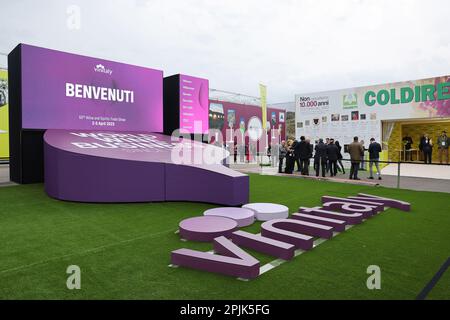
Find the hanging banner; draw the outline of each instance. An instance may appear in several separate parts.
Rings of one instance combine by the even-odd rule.
[[[266,130],[267,118],[267,99],[266,101],[267,95],[267,89],[265,85],[260,84],[259,86],[260,90],[261,107],[262,111],[262,122],[263,130]]]
[[[8,76],[6,70],[0,70],[0,158],[9,158],[9,133],[8,135],[9,130],[8,119]]]

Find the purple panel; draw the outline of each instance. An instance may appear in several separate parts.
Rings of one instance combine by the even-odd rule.
[[[268,237],[277,240],[295,245],[296,248],[300,248],[304,250],[308,250],[312,249],[313,245],[313,237],[297,232],[291,231],[284,229],[290,221],[294,221],[296,220],[284,219],[274,219],[276,220],[265,221],[261,226],[261,236]],[[280,222],[285,222],[281,225]]]
[[[240,246],[248,248],[273,256],[286,260],[290,260],[294,257],[295,247],[294,245],[259,235],[253,234],[240,230],[232,233],[232,241],[236,244]]]
[[[219,165],[210,166],[211,170],[205,170],[202,168],[190,166],[172,165],[166,164],[166,201],[197,201],[224,204],[232,206],[241,205],[248,202],[249,196],[249,177],[243,174],[239,176],[235,177],[228,176],[217,172],[212,171],[216,167],[224,167]],[[188,181],[191,183],[186,183]]]
[[[78,129],[132,131],[145,131],[162,132],[163,128],[162,86],[163,76],[162,71],[95,58],[61,52],[23,44],[21,53],[22,65],[22,120],[23,128],[36,129]],[[114,92],[115,98],[108,93],[104,95],[101,90],[108,92]],[[81,89],[75,94],[75,85],[79,85]],[[73,90],[67,89],[74,85]],[[119,97],[116,90],[119,89]]]
[[[61,150],[53,147],[46,143],[44,147],[45,167],[45,190],[49,196],[62,200],[82,202],[131,202],[164,201],[165,197],[164,187],[164,163],[148,163],[144,162],[87,156]]]
[[[310,214],[296,213],[295,213],[291,215],[291,219],[295,219],[310,222],[317,223],[333,227],[333,231],[341,232],[345,231],[346,222],[342,220],[327,218],[315,215]]]
[[[410,207],[411,207],[410,203],[403,201],[389,198],[381,197],[373,195],[361,193],[359,193],[357,197],[352,196],[348,198],[353,199],[372,201],[380,202],[384,204],[386,206],[399,209],[405,211],[410,211]]]
[[[171,137],[158,134],[141,133],[87,132],[60,130],[47,130],[44,136],[45,180],[45,189],[50,196],[65,200],[91,202],[185,201],[199,201],[233,206],[249,202],[249,177],[219,164],[206,165],[172,164],[172,152],[182,144],[171,141]],[[184,139],[182,143],[191,143],[202,152],[207,145]],[[208,144],[208,148],[221,149]]]
[[[327,218],[342,220],[351,225],[359,224],[361,223],[363,219],[363,215],[359,213],[347,214],[349,213],[343,213],[332,211],[326,210],[320,207],[306,208],[308,207],[300,207],[299,210],[300,213],[304,213],[308,214],[315,215]]]
[[[322,196],[321,199],[322,203],[324,203],[336,201],[341,201],[347,203],[353,203],[357,205],[362,205],[365,211],[368,207],[372,208],[372,215],[374,215],[384,210],[384,206],[382,203],[378,203],[363,201],[351,199],[337,197],[327,196]]]
[[[299,233],[316,237],[320,237],[328,239],[332,238],[333,232],[333,227],[305,221],[293,219],[279,219],[277,220],[273,220],[275,223],[271,224],[277,228],[298,233]]]
[[[365,219],[369,218],[373,215],[374,209],[371,207],[366,205],[350,203],[351,202],[339,201],[329,201],[331,202],[326,202],[322,204],[323,208],[326,210],[336,211],[344,213],[361,213]]]
[[[253,257],[224,237],[219,237],[214,240],[214,246],[216,250],[227,253],[224,255],[220,255],[188,249],[179,249],[171,252],[171,263],[175,265],[182,266],[205,271],[218,273],[247,279],[256,278],[259,274],[260,262]]]
[[[217,237],[224,236],[230,238],[233,231],[237,229],[238,225],[237,222],[229,218],[212,216],[200,216],[186,219],[180,222],[179,227],[179,231],[180,237],[187,240],[196,241],[209,242],[213,241]]]

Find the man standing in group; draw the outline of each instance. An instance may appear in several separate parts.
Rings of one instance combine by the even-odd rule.
[[[283,140],[279,146],[278,154],[279,158],[279,168],[278,173],[283,173],[283,162],[286,156],[287,152],[286,146],[286,142]]]
[[[295,162],[297,165],[297,172],[301,172],[300,154],[300,142],[296,139],[295,139],[292,145],[293,152],[294,156]]]
[[[360,143],[361,144],[363,148],[361,149],[363,150],[361,154],[361,162],[359,166],[359,170],[363,170],[363,171],[367,170],[365,168],[366,164],[365,159],[365,152],[367,149],[365,148],[365,144],[364,140],[361,140]]]
[[[307,145],[308,149],[308,155],[307,157],[303,168],[305,173],[304,174],[309,176],[310,159],[313,157],[313,144],[311,144],[310,139],[306,139],[305,141]]]
[[[348,153],[350,154],[351,162],[351,166],[350,175],[349,179],[359,180],[358,175],[359,166],[361,159],[361,155],[363,152],[363,146],[358,142],[358,138],[359,137],[355,136],[352,143],[348,145]]]
[[[327,156],[329,169],[331,177],[333,177],[337,175],[337,163],[339,151],[338,147],[334,144],[334,139],[330,139],[329,143],[327,146]]]
[[[370,144],[368,149],[369,155],[369,164],[370,174],[369,179],[374,179],[373,174],[373,166],[374,164],[377,170],[378,180],[382,180],[381,175],[379,164],[379,155],[382,150],[381,145],[377,142],[376,142],[374,138],[370,138]]]
[[[304,136],[301,136],[300,138],[299,147],[298,145],[300,162],[301,173],[302,175],[306,175],[307,169],[307,164],[309,157],[309,146]]]
[[[319,139],[318,143],[315,147],[314,163],[315,165],[316,177],[319,177],[320,167],[322,170],[322,177],[325,177],[326,168],[327,160],[327,145],[324,144],[323,139]]]
[[[327,158],[326,165],[326,172],[329,172],[330,168],[330,164],[328,159]],[[330,142],[330,138],[326,138],[325,143],[326,146],[328,146]]]
[[[437,141],[438,143],[438,151],[440,164],[442,164],[442,159],[444,154],[446,161],[447,166],[449,163],[448,148],[449,150],[450,141],[446,134],[446,131],[443,131],[441,135],[439,136]]]

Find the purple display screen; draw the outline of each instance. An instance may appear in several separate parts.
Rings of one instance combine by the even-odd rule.
[[[185,75],[180,75],[180,129],[183,129],[190,133],[196,133],[194,134],[205,133],[209,127],[208,121],[209,109],[209,80]]]
[[[162,132],[163,126],[162,81],[164,76],[162,71],[52,50],[22,44],[22,127],[30,129],[94,129],[124,131],[139,131]]]

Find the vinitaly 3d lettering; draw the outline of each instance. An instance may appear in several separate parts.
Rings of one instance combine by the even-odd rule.
[[[171,267],[185,267],[237,277],[243,279],[252,279],[308,250],[346,230],[352,226],[360,224],[389,208],[394,208],[404,211],[410,211],[410,203],[394,199],[359,193],[358,195],[345,198],[330,196],[321,196],[322,207],[300,207],[298,211],[287,218],[287,207],[274,204],[249,204],[239,208],[226,207],[207,210],[204,215],[183,220],[179,225],[179,234],[182,239],[193,241],[213,242],[213,251],[205,252],[182,248],[171,252]],[[259,261],[241,248],[247,248],[278,258],[268,264],[261,266]],[[263,221],[260,235],[237,229],[251,224],[256,220]]]

